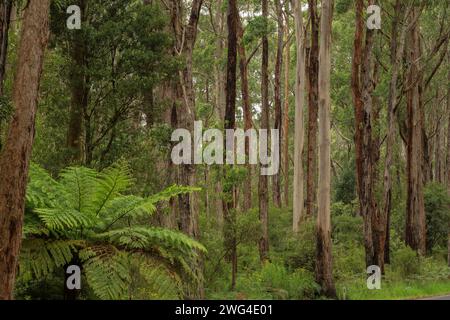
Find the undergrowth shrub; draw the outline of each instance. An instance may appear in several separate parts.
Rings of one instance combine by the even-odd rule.
[[[250,275],[247,281],[242,282],[250,286],[244,289],[242,285],[240,287],[244,292],[251,288],[258,288],[267,294],[272,299],[277,299],[284,300],[293,299],[297,300],[312,299],[316,296],[319,291],[319,286],[314,282],[314,274],[304,269],[298,269],[293,272],[289,272],[283,265],[272,263],[268,263],[261,268],[261,270]]]
[[[392,253],[392,266],[393,270],[399,274],[399,276],[405,279],[419,274],[420,272],[421,259],[418,257],[416,252],[407,246],[404,246]]]

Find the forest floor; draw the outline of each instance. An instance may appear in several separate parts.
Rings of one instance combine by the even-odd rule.
[[[346,289],[347,293],[347,297],[343,297],[352,300],[408,300],[413,299],[422,300],[420,299],[429,300],[450,300],[450,280],[436,281],[426,282],[428,281],[402,281],[390,283],[383,286],[381,290],[362,290],[355,286],[351,286]]]

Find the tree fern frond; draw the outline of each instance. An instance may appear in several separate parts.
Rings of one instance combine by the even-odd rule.
[[[127,253],[117,250],[114,246],[103,247],[91,247],[81,251],[80,256],[84,261],[83,267],[90,286],[99,298],[105,300],[119,300],[128,298],[127,295],[131,278],[129,271],[129,258]]]
[[[48,236],[50,233],[50,231],[37,215],[33,212],[26,212],[25,215],[24,219],[23,232],[23,237],[26,238],[30,238],[40,236]]]
[[[21,272],[29,272],[36,278],[41,278],[53,272],[57,268],[61,267],[69,263],[73,256],[72,252],[78,247],[84,246],[84,242],[75,240],[61,240],[51,241],[40,239],[25,239],[23,242],[21,252],[20,268]]]
[[[121,196],[111,201],[103,212],[102,217],[106,225],[105,226],[104,230],[109,230],[112,226],[118,222],[123,219],[146,217],[153,215],[156,210],[156,206],[150,200],[134,196]]]
[[[97,172],[91,169],[83,167],[71,167],[64,170],[61,174],[60,184],[64,189],[67,202],[66,204],[60,204],[60,206],[67,206],[77,211],[86,213],[91,212],[92,208],[93,194],[96,188],[97,184],[96,180]]]
[[[149,197],[149,200],[153,202],[154,203],[156,203],[160,201],[167,201],[174,197],[175,197],[182,194],[190,193],[198,191],[201,191],[201,188],[186,186],[172,185],[166,189],[161,192],[160,192]]]
[[[129,249],[149,249],[155,247],[175,248],[174,249],[192,252],[193,250],[197,250],[201,252],[206,252],[205,247],[198,242],[180,232],[162,228],[144,227],[129,227],[127,228],[112,230],[97,236],[100,238],[107,238],[112,242],[120,246],[123,246]]]
[[[94,200],[95,214],[99,216],[108,204],[112,200],[123,192],[127,191],[133,183],[130,170],[128,165],[123,163],[118,163],[102,171],[97,180],[98,184],[96,188],[94,196]]]
[[[153,261],[152,259],[145,258],[140,260],[139,267],[139,273],[145,281],[145,285],[141,290],[143,291],[144,295],[154,300],[170,300],[179,299],[182,294],[182,281],[178,274],[172,271],[157,261]]]
[[[30,167],[29,176],[29,181],[27,186],[26,201],[27,207],[33,208],[38,207],[46,207],[53,206],[58,200],[58,193],[60,186],[58,182],[52,178],[50,174],[44,169],[37,165],[32,163]]]
[[[83,228],[88,228],[96,225],[96,219],[88,214],[87,214],[74,210],[59,208],[51,208],[49,209],[35,209],[36,213],[43,222],[48,229],[54,231],[65,231]]]

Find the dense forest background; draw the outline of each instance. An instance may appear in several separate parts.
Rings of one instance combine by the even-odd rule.
[[[448,0],[129,0],[0,0],[0,299],[402,299],[450,293],[450,8]],[[265,165],[174,164],[172,156],[176,143],[171,134],[181,127],[193,134],[195,121],[202,121],[203,129],[276,129],[280,135],[276,143],[281,166],[274,176],[259,174]],[[67,288],[69,265],[81,267],[81,286],[78,291]],[[374,265],[381,274],[381,290],[369,290],[367,268]],[[252,150],[248,141],[243,150],[248,161]]]

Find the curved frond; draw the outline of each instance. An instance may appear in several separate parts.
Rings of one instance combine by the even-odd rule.
[[[143,284],[139,283],[138,293],[144,297],[149,297],[154,300],[172,300],[181,298],[183,290],[182,281],[178,274],[172,271],[159,262],[142,256],[138,261],[139,263],[139,271],[140,277],[144,280]]]
[[[86,228],[94,226],[96,223],[96,219],[88,214],[85,214],[81,212],[74,210],[59,208],[52,208],[48,209],[35,209],[36,213],[48,229],[54,231],[67,231],[82,228]]]
[[[66,203],[60,203],[60,206],[66,207],[66,206],[77,211],[87,213],[92,211],[93,194],[96,189],[97,184],[96,179],[97,174],[95,170],[83,167],[70,167],[63,171],[60,176],[61,178],[60,183],[64,190]],[[62,199],[58,200],[62,202]]]
[[[80,251],[80,257],[83,261],[83,268],[87,278],[89,285],[100,299],[107,300],[119,300],[128,298],[127,296],[131,279],[129,265],[129,259],[128,254],[118,250],[113,246],[99,246],[97,247],[91,247]]]
[[[20,268],[21,272],[25,273],[29,272],[33,277],[40,278],[52,273],[57,268],[62,267],[70,262],[73,256],[73,252],[76,248],[84,245],[84,241],[70,240],[61,240],[51,241],[40,239],[24,239],[21,250]]]
[[[37,165],[33,163],[30,166],[29,177],[29,181],[27,186],[26,201],[27,207],[33,208],[40,207],[47,207],[55,205],[58,199],[57,198],[60,186],[58,182],[52,178],[50,174],[44,169]]]
[[[174,197],[175,197],[182,194],[190,193],[198,191],[201,191],[201,188],[186,186],[173,185],[163,191],[149,197],[149,200],[153,202],[154,203],[156,203],[160,201],[167,201]]]
[[[107,225],[107,229],[114,224],[122,219],[127,218],[132,218],[147,217],[152,215],[156,210],[155,205],[150,200],[134,196],[121,196],[109,202],[102,215]]]
[[[144,227],[129,227],[127,228],[112,230],[108,232],[98,235],[99,238],[108,238],[111,242],[129,249],[150,249],[154,247],[158,247],[171,248],[182,251],[186,253],[194,253],[195,251],[206,252],[205,247],[198,242],[180,232],[162,228]]]
[[[131,176],[130,170],[127,164],[119,163],[106,169],[100,173],[97,180],[97,184],[94,195],[94,200],[93,204],[95,212],[97,216],[101,215],[102,211],[104,211],[108,204],[123,192],[128,190],[132,184],[133,180]]]

